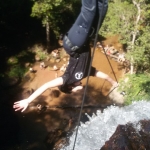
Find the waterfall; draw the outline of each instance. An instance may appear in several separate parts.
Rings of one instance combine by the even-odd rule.
[[[75,146],[75,150],[99,150],[105,143],[111,137],[115,131],[118,125],[124,125],[128,123],[134,123],[138,130],[140,130],[138,123],[139,121],[144,119],[149,120],[150,118],[150,102],[142,101],[138,101],[140,102],[133,102],[131,105],[122,107],[114,106],[110,106],[107,108],[102,112],[98,110],[97,113],[92,115],[91,118],[87,113],[86,115],[88,116],[89,120],[88,122],[84,123],[81,122],[79,127],[76,141]],[[70,138],[68,146],[61,149],[62,150],[72,150],[73,148],[76,132],[75,130],[73,134]]]

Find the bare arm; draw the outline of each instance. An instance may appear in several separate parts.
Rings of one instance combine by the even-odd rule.
[[[95,76],[106,80],[109,82],[114,86],[115,84],[117,87],[117,82],[115,81],[110,77],[106,74],[100,71],[96,71]]]
[[[60,78],[57,78],[53,80],[46,83],[39,88],[28,98],[28,102],[30,103],[31,102],[45,91],[49,88],[51,88],[59,86],[63,84],[63,80],[62,77],[58,77]]]
[[[17,111],[22,109],[22,112],[28,107],[29,103],[30,103],[36,98],[49,88],[55,87],[59,86],[63,84],[63,79],[64,78],[60,77],[58,78],[57,78],[51,81],[46,83],[39,88],[30,96],[29,97],[29,98],[19,101],[15,102],[13,106],[13,107],[15,110],[16,111]]]

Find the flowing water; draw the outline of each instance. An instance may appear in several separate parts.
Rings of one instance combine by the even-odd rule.
[[[75,130],[73,134],[70,138],[70,145],[66,147],[62,148],[62,150],[72,150],[73,148],[74,142],[75,146],[74,150],[99,150],[112,135],[115,131],[118,125],[124,125],[128,123],[132,123],[135,124],[135,128],[137,128],[137,130],[140,130],[140,124],[138,124],[139,121],[144,119],[149,120],[150,118],[150,102],[142,101],[138,102],[134,102],[129,106],[121,107],[115,106],[111,106],[105,109],[103,112],[99,111],[91,117],[87,114],[89,121],[84,124],[83,122],[79,127],[76,142],[75,141],[76,132]]]

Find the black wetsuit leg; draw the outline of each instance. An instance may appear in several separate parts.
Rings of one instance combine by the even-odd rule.
[[[108,8],[108,0],[98,0],[98,6],[99,18],[101,14],[101,23],[99,27],[99,30],[103,22],[107,12]]]
[[[96,10],[96,0],[82,0],[82,6],[81,11],[79,15],[74,24],[68,32],[68,37],[72,44],[79,47],[83,46],[83,45],[87,39],[89,35],[91,27],[92,24],[95,16]]]
[[[101,27],[107,12],[108,8],[108,0],[97,0],[97,6],[96,13],[93,23],[92,27],[94,30],[94,36],[96,33],[97,29],[100,29]],[[98,25],[99,17],[101,19],[100,22],[99,27]]]
[[[74,50],[72,50],[73,45],[74,46],[78,47],[77,50],[83,46],[88,38],[90,33],[91,27],[92,26],[95,15],[96,14],[97,0],[82,0],[82,4],[81,11],[78,17],[73,25],[70,29],[67,34],[67,38],[69,39],[69,42],[67,41],[65,37],[64,37],[63,41],[63,45],[66,51],[71,55],[71,52],[69,51],[76,51],[76,49]],[[71,46],[68,45],[70,44]]]
[[[102,24],[107,12],[108,6],[108,0],[82,0],[82,6],[81,11],[78,17],[73,25],[69,31],[68,30],[67,37],[65,36],[64,40],[63,38],[63,43],[64,47],[68,54],[72,55],[71,56],[75,55],[75,53],[78,53],[79,49],[84,45],[91,33],[91,30],[92,26],[95,32],[96,30],[96,29],[101,27]],[[98,21],[101,14],[101,24],[100,24],[98,28],[98,25]],[[94,32],[93,32],[94,34],[96,33]]]

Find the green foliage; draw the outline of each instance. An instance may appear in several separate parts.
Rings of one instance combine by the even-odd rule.
[[[150,37],[149,30],[150,32],[150,26],[145,26],[142,30],[142,32],[138,38],[135,42],[134,49],[129,51],[126,56],[128,57],[126,58],[130,58],[130,56],[133,56],[134,60],[134,63],[133,61],[135,68],[136,71],[137,69],[137,72],[144,72],[145,70],[149,72],[150,72],[150,45],[149,41]]]
[[[11,56],[7,61],[7,68],[8,68],[5,74],[6,75],[10,77],[20,77],[20,78],[24,76],[24,75],[28,70],[27,66],[26,68],[26,63],[29,63],[30,64],[34,62],[35,61],[34,57],[35,59],[35,53],[31,52],[29,51],[31,50],[25,51],[27,50],[24,50],[22,51],[18,54],[14,56]]]
[[[132,103],[134,101],[146,100],[149,101],[150,99],[150,75],[148,74],[137,74],[129,75],[129,74],[124,77],[126,78],[121,79],[120,84],[119,91],[125,91],[126,95],[125,96],[125,104],[128,105]],[[126,79],[126,83],[125,81]]]
[[[10,65],[17,64],[18,63],[18,59],[15,57],[10,57],[7,62],[9,66]]]
[[[10,77],[23,77],[24,75],[27,70],[27,69],[18,64],[19,65],[13,65],[15,66],[11,67],[11,69],[8,73],[7,75]]]
[[[34,2],[34,6],[33,4],[31,16],[33,17],[37,17],[37,18],[41,19],[43,26],[45,26],[47,22],[49,22],[51,29],[54,23],[55,24],[57,22],[56,17],[58,13],[57,8],[57,6],[58,8],[60,4],[61,6],[62,0],[37,0],[38,1],[33,0]],[[56,30],[54,31],[58,30],[56,25],[55,28]]]
[[[43,51],[39,50],[36,51],[36,52],[40,59],[40,60],[44,60],[47,56],[47,53]]]
[[[77,10],[76,4],[78,4],[78,1],[74,0],[75,1],[71,2],[67,0],[37,0],[33,0],[34,2],[34,6],[33,4],[31,16],[33,17],[37,17],[37,18],[41,19],[43,26],[45,26],[48,21],[49,23],[51,28],[54,30],[55,34],[57,34],[58,35],[62,27],[63,29],[66,25],[67,27],[68,22],[70,22],[70,18],[72,20],[74,14],[74,10]],[[75,8],[72,7],[75,6]],[[66,23],[67,21],[67,25]]]
[[[33,50],[30,50],[34,52],[36,56],[40,58],[40,60],[45,60],[43,59],[47,58],[48,54],[44,49],[45,48],[41,45],[34,45]]]
[[[126,56],[128,60],[132,62],[134,66],[134,70],[137,72],[144,72],[145,70],[150,71],[150,51],[149,53],[150,45],[149,41],[150,37],[149,33],[150,27],[150,2],[147,0],[133,0],[139,5],[135,5],[134,6],[133,1],[121,0],[111,0],[109,3],[109,7],[108,12],[105,19],[102,27],[100,31],[102,35],[106,36],[113,35],[119,35],[120,37],[120,42],[125,45],[126,45],[126,49],[127,53]]]
[[[150,21],[149,23],[150,15],[150,8],[150,3],[146,0],[140,0],[142,1],[135,0],[139,5],[137,6],[140,6],[140,14],[138,14],[138,10],[136,6],[131,2],[133,1],[129,1],[113,0],[115,1],[111,2],[109,8],[108,13],[105,20],[103,28],[105,29],[103,33],[105,35],[107,35],[107,31],[110,34],[116,34],[120,35],[122,43],[127,45],[127,53],[126,55],[127,59],[131,61],[131,58],[133,58],[132,62],[134,66],[134,70],[137,74],[130,75],[126,76],[128,77],[128,81],[126,84],[122,79],[120,90],[126,92],[125,99],[125,103],[126,105],[131,104],[132,101],[146,100],[150,100],[150,77],[149,75],[144,73],[145,72],[150,72],[150,45],[149,41],[150,37],[149,30],[150,32]],[[140,17],[138,23],[137,21],[138,17]],[[135,39],[134,40],[133,35],[135,35]]]
[[[130,41],[131,34],[134,26],[133,25],[134,22],[133,22],[136,12],[136,10],[132,3],[130,2],[120,0],[116,0],[114,1],[109,2],[109,6],[107,14],[102,27],[100,31],[103,36],[118,35],[120,35],[122,40],[122,43],[126,43]]]

